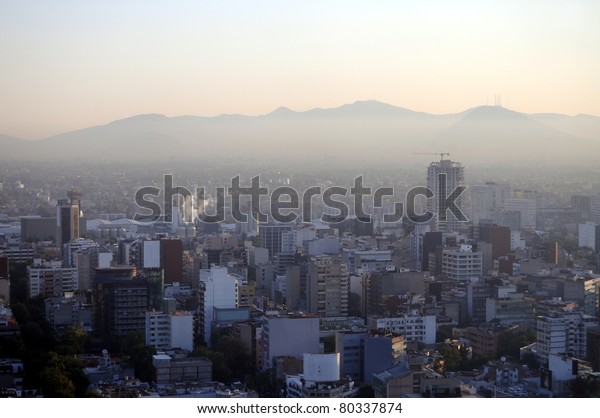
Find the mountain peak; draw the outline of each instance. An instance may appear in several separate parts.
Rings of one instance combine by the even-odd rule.
[[[463,121],[485,122],[498,121],[508,121],[525,120],[528,118],[524,114],[498,106],[480,106],[467,110]]]
[[[283,116],[295,114],[299,113],[287,107],[283,106],[281,106],[269,113],[264,116]]]

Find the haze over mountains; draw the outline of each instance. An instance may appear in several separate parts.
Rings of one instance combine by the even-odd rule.
[[[303,112],[297,112],[283,107],[263,116],[225,115],[214,117],[190,116],[168,117],[157,114],[140,115],[85,129],[65,133],[34,141],[22,140],[0,134],[0,160],[84,160],[111,161],[175,159],[205,161],[210,158],[229,160],[262,160],[316,161],[328,159],[357,162],[402,162],[411,159],[414,152],[451,152],[451,158],[464,162],[521,162],[531,164],[558,164],[591,161],[600,154],[600,117],[584,115],[570,116],[555,114],[524,114],[496,106],[479,106],[457,114],[435,115],[410,110],[375,101],[361,101],[330,109],[315,109]]]

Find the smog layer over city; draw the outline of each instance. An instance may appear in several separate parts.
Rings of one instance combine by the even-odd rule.
[[[0,2],[0,349],[0,397],[43,398],[290,398],[567,398],[600,396],[600,93],[600,4],[594,1],[388,2],[303,2],[281,1],[76,3],[61,1]],[[385,413],[401,413],[401,403],[389,403]]]

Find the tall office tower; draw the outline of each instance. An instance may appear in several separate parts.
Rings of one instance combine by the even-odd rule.
[[[57,245],[62,255],[63,245],[74,239],[79,238],[80,233],[79,226],[80,206],[78,200],[71,200],[63,199],[58,201],[57,208],[57,214],[56,218],[57,226]]]
[[[446,197],[449,197],[456,187],[464,185],[464,167],[458,162],[442,159],[438,162],[432,162],[429,166],[427,172],[427,187],[434,193],[434,197],[428,200],[428,210],[435,214],[436,224],[437,231],[447,232],[452,231],[464,226],[450,211],[447,211],[448,208],[444,201],[438,193],[440,176],[442,173],[446,175]],[[458,197],[454,202],[464,213],[466,209],[462,207],[463,196]],[[438,220],[438,213],[443,213],[444,210],[446,214],[446,221]]]
[[[312,258],[308,268],[307,285],[307,307],[309,312],[320,315],[322,317],[331,317],[348,316],[348,311],[349,277],[346,264],[336,258],[328,256],[317,256]]]
[[[149,307],[148,282],[145,278],[136,277],[136,268],[131,266],[121,266],[95,270],[95,275],[92,281],[92,296],[93,326],[95,335],[103,337],[114,336],[125,336],[132,332],[145,332],[145,314]]]
[[[494,219],[497,215],[504,207],[504,201],[511,197],[511,189],[510,185],[491,182],[487,182],[483,184],[473,185],[469,187],[468,192],[470,199],[471,210],[470,211],[470,219],[474,225],[479,224],[480,220],[487,220]]]
[[[164,270],[164,282],[167,284],[171,284],[175,282],[183,282],[183,242],[179,239],[160,239],[160,265]]]
[[[269,252],[269,258],[272,259],[278,254],[282,252],[282,237],[285,232],[291,231],[292,225],[288,224],[272,223],[259,223],[259,234],[260,246],[263,248],[267,248]]]

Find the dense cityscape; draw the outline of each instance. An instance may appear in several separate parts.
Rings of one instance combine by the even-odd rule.
[[[140,415],[245,416],[392,416],[541,414],[563,418],[580,412],[587,398],[600,398],[600,53],[600,0],[429,1],[163,0],[82,2],[26,0],[0,2],[0,410],[3,416]]]
[[[396,169],[383,165],[374,169],[331,166],[328,170],[290,166],[257,172],[253,165],[224,166],[105,164],[34,164],[5,162],[0,173],[0,393],[10,397],[339,397],[596,397],[600,367],[599,305],[600,187],[593,170],[569,171],[489,168],[465,165],[445,152],[414,156],[414,164]],[[335,200],[350,209],[346,216],[325,197],[313,199],[307,213],[290,222],[274,222],[272,198],[264,197],[255,208],[247,198],[240,203],[247,222],[234,221],[231,198],[224,199],[224,221],[207,223],[205,216],[219,211],[218,187],[228,188],[236,175],[243,187],[260,173],[261,186],[286,187],[301,194],[312,187],[352,186],[361,174],[366,186],[393,188],[393,194],[379,204],[365,196],[359,213],[351,194],[340,193]],[[460,185],[467,189],[454,201],[468,219],[460,221],[448,208],[446,221],[437,216],[423,223],[406,216],[390,222],[387,218],[413,187],[422,186],[440,192],[439,175],[445,175],[447,197]],[[133,198],[143,186],[157,186],[163,195],[165,172],[181,187],[206,186],[203,198],[175,196],[154,220]],[[438,212],[445,199],[415,197],[416,213]],[[264,221],[255,220],[257,211],[269,215]]]

